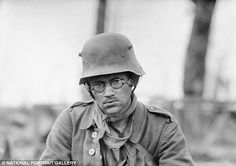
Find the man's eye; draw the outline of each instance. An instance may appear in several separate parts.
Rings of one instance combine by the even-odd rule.
[[[99,86],[97,87],[102,86],[104,85],[104,84],[100,82],[96,82],[98,83],[94,83],[93,86]]]
[[[118,84],[122,82],[122,80],[120,79],[116,79],[112,80],[113,85],[114,84]]]

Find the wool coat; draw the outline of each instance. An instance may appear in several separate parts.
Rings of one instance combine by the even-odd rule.
[[[104,145],[101,137],[99,141],[94,141],[99,135],[99,131],[93,118],[93,111],[95,111],[95,101],[84,103],[78,102],[62,112],[56,120],[48,136],[46,144],[46,148],[42,154],[40,160],[75,160],[78,166],[83,165],[87,166],[91,165],[95,166],[112,165],[149,166],[153,165],[160,166],[193,166],[194,164],[188,149],[185,137],[178,123],[171,113],[159,107],[147,106],[140,102],[139,101],[133,113],[133,121],[132,132],[128,140],[123,147],[111,150]],[[122,160],[125,158],[129,158],[126,160]],[[119,153],[118,158],[116,153]]]

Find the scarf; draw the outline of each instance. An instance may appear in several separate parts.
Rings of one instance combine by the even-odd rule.
[[[131,102],[127,109],[126,110],[122,110],[117,114],[114,116],[109,116],[104,113],[99,107],[96,103],[96,109],[94,112],[94,119],[97,126],[99,130],[98,136],[95,141],[97,141],[102,138],[106,146],[111,149],[118,149],[125,144],[125,143],[129,138],[132,132],[133,124],[133,118],[132,114],[134,111],[136,107],[137,103],[137,98],[133,93],[133,96],[131,98]],[[124,137],[119,137],[118,135],[112,134],[111,130],[113,130],[109,127],[109,123],[116,122],[126,118],[128,118],[129,117],[128,122],[127,120],[127,125],[124,131]]]

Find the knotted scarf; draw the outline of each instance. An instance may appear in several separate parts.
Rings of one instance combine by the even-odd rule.
[[[98,139],[102,138],[106,146],[111,149],[118,149],[125,144],[125,143],[129,138],[132,132],[133,124],[133,116],[131,115],[134,111],[136,107],[137,103],[137,97],[133,94],[131,98],[131,101],[128,107],[126,107],[122,108],[127,110],[122,110],[117,114],[114,116],[110,116],[106,114],[101,110],[97,104],[96,105],[96,109],[94,112],[94,119],[97,126],[99,130],[99,134],[97,138]],[[130,117],[127,122],[127,125],[123,133],[124,137],[122,137],[122,138],[117,135],[116,135],[110,131],[112,129],[109,127],[109,123],[111,123],[116,122],[129,117],[130,115]]]

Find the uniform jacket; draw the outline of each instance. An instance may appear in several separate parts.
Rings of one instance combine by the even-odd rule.
[[[127,165],[138,166],[150,165],[165,166],[193,166],[193,161],[188,151],[185,138],[178,123],[170,113],[162,109],[151,106],[146,106],[139,101],[134,112],[133,130],[129,139],[130,144],[127,143],[126,149],[129,153],[130,161]],[[80,103],[76,103],[68,109],[64,110],[59,116],[55,122],[48,136],[45,150],[42,154],[40,160],[76,160],[78,165],[92,165],[96,166],[109,165],[118,165],[114,159],[112,159],[112,153],[99,142],[95,144],[93,140],[95,139],[99,132],[94,121],[92,116],[95,106],[94,102],[84,103]],[[141,150],[134,146],[141,146]],[[148,157],[149,155],[153,157]]]

